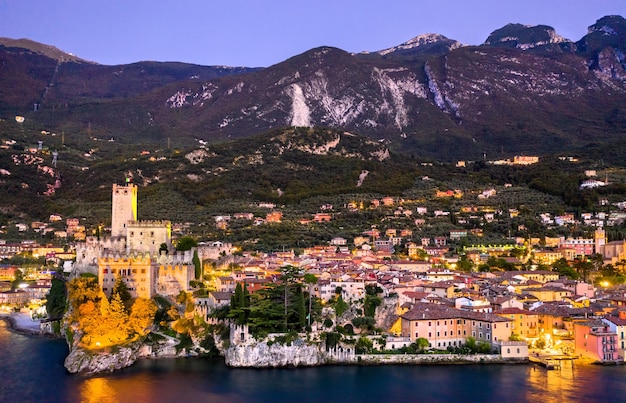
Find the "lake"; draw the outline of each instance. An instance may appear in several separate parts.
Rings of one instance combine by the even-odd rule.
[[[221,359],[211,360],[195,358],[182,359],[142,360],[131,367],[115,373],[89,377],[68,374],[62,364],[68,350],[64,341],[35,336],[25,336],[11,332],[4,321],[0,321],[0,402],[7,402],[299,402],[566,402],[607,402],[626,401],[626,366],[598,366],[564,362],[561,370],[549,370],[533,365],[442,365],[420,366],[331,366],[291,369],[233,369],[226,367]]]

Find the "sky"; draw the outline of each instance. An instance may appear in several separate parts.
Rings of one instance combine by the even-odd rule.
[[[585,35],[588,27],[605,15],[620,15],[626,17],[626,0],[372,0],[177,0],[173,1],[141,0],[0,0],[0,36],[16,39],[25,38],[53,46],[84,59],[106,65],[126,64],[141,61],[175,61],[205,65],[265,67],[275,64],[319,46],[333,46],[349,52],[377,51],[398,45],[420,34],[437,33],[469,45],[482,44],[490,33],[508,23],[552,25],[561,36],[576,41]]]

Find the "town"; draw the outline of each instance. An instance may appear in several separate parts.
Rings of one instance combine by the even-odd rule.
[[[320,335],[336,334],[339,340],[355,344],[355,353],[434,351],[495,353],[504,358],[525,359],[531,358],[548,366],[554,365],[552,358],[566,359],[579,358],[601,363],[625,362],[626,290],[621,287],[626,259],[626,240],[607,241],[605,226],[614,226],[626,217],[621,205],[604,212],[554,215],[546,211],[538,217],[543,226],[586,226],[594,229],[589,237],[531,237],[516,237],[499,244],[463,242],[470,236],[480,240],[482,226],[503,216],[516,217],[520,212],[513,207],[504,212],[482,202],[511,186],[472,192],[475,202],[456,211],[430,210],[422,204],[392,197],[349,202],[342,208],[347,211],[387,209],[389,216],[351,240],[337,235],[323,244],[300,248],[288,244],[278,251],[267,252],[243,250],[241,246],[219,240],[198,242],[184,231],[192,224],[173,224],[169,221],[141,221],[137,219],[137,186],[130,181],[112,187],[111,228],[96,228],[91,236],[76,218],[67,218],[64,233],[73,235],[75,241],[62,247],[43,246],[33,241],[0,244],[0,255],[7,263],[0,268],[0,306],[4,313],[20,310],[45,323],[53,278],[71,279],[87,275],[95,277],[102,292],[110,298],[120,280],[131,297],[148,299],[160,296],[174,300],[183,293],[192,296],[194,314],[208,324],[230,323],[261,335],[304,330]],[[250,302],[271,298],[269,289],[283,284],[285,317],[291,293],[300,293],[303,312],[270,326],[251,316]],[[224,230],[242,219],[257,225],[272,225],[283,220],[281,209],[271,202],[259,205],[268,211],[264,218],[247,212],[215,216],[215,227]],[[441,235],[415,237],[420,228],[442,220],[449,223],[451,214],[457,223],[477,222],[476,229],[452,229]],[[339,209],[324,203],[313,216],[298,219],[300,225],[330,222]],[[467,197],[461,189],[435,190],[433,199],[460,199]],[[230,345],[249,344],[249,336],[234,337],[231,328]],[[47,223],[33,221],[29,228],[36,232],[45,231]],[[57,222],[63,219],[55,214],[49,221]],[[301,286],[289,289],[290,281]]]

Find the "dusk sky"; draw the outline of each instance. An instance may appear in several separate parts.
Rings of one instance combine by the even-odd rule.
[[[490,33],[508,23],[543,24],[553,26],[559,34],[576,42],[587,33],[587,27],[603,16],[617,14],[626,17],[626,0],[407,0],[383,2],[379,0],[225,0],[182,0],[167,2],[140,0],[115,0],[101,1],[79,0],[0,0],[0,37],[27,38],[53,46],[84,59],[107,65],[123,64],[146,60],[161,61],[176,61],[206,65],[262,67],[274,64],[318,46],[334,46],[350,52],[374,51],[392,47],[423,33],[438,33],[466,44],[477,45],[482,43]]]

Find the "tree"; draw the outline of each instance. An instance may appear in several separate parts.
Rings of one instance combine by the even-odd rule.
[[[126,284],[119,275],[116,279],[116,281],[111,293],[110,301],[113,299],[114,295],[118,295],[123,303],[126,311],[129,311],[132,304],[132,297],[128,289]]]
[[[11,285],[11,289],[14,290],[18,288],[24,281],[24,276],[22,270],[18,269],[15,272],[15,276],[13,281]]]
[[[424,338],[425,337],[421,337],[417,339],[416,339],[415,343],[420,351],[422,351],[428,347],[429,347],[430,343],[429,343],[428,339]]]
[[[340,294],[335,304],[335,310],[337,317],[338,317],[342,316],[349,307],[349,306],[343,299],[341,295]]]
[[[234,319],[237,324],[243,324],[247,323],[248,316],[249,312],[250,302],[250,297],[245,284],[242,287],[242,283],[237,283],[234,294],[231,297],[230,311],[227,317]]]
[[[287,265],[280,268],[279,270],[281,274],[280,278],[284,289],[284,313],[285,329],[289,328],[288,327],[288,313],[289,301],[291,297],[292,292],[291,288],[296,281],[301,275],[301,270],[297,267],[291,265]]]
[[[376,324],[374,319],[375,318],[362,316],[363,317],[357,317],[353,319],[351,321],[354,326],[362,330],[369,331],[373,330]]]
[[[460,258],[457,262],[456,266],[458,270],[463,272],[470,273],[474,267],[474,263],[470,260],[468,259],[466,255],[464,255],[460,257]]]
[[[157,306],[152,300],[143,298],[137,298],[132,306],[129,321],[129,326],[134,333],[138,335],[145,335],[147,332],[154,322],[155,315],[157,310]]]
[[[358,354],[366,354],[372,351],[373,349],[373,343],[369,338],[362,336],[357,341],[355,347],[355,352]]]
[[[53,278],[51,284],[51,288],[47,296],[46,301],[46,309],[49,318],[54,319],[61,318],[65,312],[66,302],[66,290],[65,283],[61,280],[57,278]]]
[[[307,284],[308,288],[309,300],[308,313],[307,317],[309,326],[311,325],[312,311],[311,313],[312,303],[312,289],[314,285],[318,283],[318,278],[314,275],[309,273],[305,273],[303,279],[304,283]]]
[[[186,251],[190,250],[195,247],[197,247],[197,242],[193,237],[187,236],[183,236],[183,237],[179,239],[176,248],[179,251]]]
[[[376,308],[382,304],[382,299],[377,295],[383,291],[379,286],[366,285],[366,294],[364,300],[363,307],[365,316],[373,318],[375,315]]]
[[[578,260],[574,262],[574,267],[578,273],[583,279],[586,283],[588,279],[588,275],[594,268],[594,266],[590,259],[585,259],[587,260]]]
[[[195,271],[195,279],[198,280],[202,279],[202,264],[200,260],[198,255],[197,250],[194,250],[193,258],[192,261],[194,265]]]

